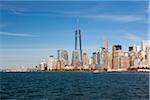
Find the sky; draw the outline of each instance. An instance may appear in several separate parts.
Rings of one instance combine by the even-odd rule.
[[[148,39],[149,23],[148,19],[149,17],[149,12],[148,1],[69,1],[27,1],[20,1],[11,1],[3,2],[5,1],[0,1],[0,54],[0,68],[17,68],[21,66],[25,66],[27,67],[34,66],[40,63],[43,59],[47,59],[51,55],[57,56],[57,49],[64,49],[68,50],[69,54],[69,58],[71,59],[71,53],[74,48],[74,39],[75,31],[77,27],[81,29],[82,35],[82,41],[83,49],[87,50],[89,56],[91,56],[92,52],[98,51],[100,47],[104,46],[106,40],[108,37],[109,46],[109,50],[111,50],[113,45],[118,44],[122,45],[124,51],[128,51],[128,46],[133,44],[140,45],[141,41]]]

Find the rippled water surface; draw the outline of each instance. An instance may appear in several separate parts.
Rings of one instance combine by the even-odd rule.
[[[51,100],[113,100],[111,99],[116,100],[116,99],[120,100],[124,99],[131,100],[149,100],[149,73],[129,73],[125,72],[119,73],[103,73],[81,72],[43,72],[39,73],[35,72],[37,73],[0,73],[0,99],[15,99],[20,100],[25,99],[40,100],[38,99]]]

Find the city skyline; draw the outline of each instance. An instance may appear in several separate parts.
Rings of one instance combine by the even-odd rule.
[[[16,67],[23,65],[24,66],[33,66],[41,61],[41,59],[46,58],[50,55],[56,56],[56,52],[59,48],[63,48],[69,51],[69,56],[71,55],[71,51],[74,50],[74,32],[77,28],[77,24],[76,19],[79,18],[79,23],[78,27],[82,30],[82,40],[83,46],[82,48],[87,50],[89,54],[88,55],[95,51],[99,50],[100,47],[105,44],[106,37],[108,38],[109,46],[110,51],[114,44],[118,44],[122,45],[124,50],[127,51],[129,46],[134,44],[139,45],[142,40],[148,40],[148,1],[138,2],[112,2],[1,2],[1,27],[0,25],[1,30],[0,34],[2,46],[0,47],[1,55],[2,55],[1,60],[1,65],[0,66],[4,66],[9,68],[13,66]]]

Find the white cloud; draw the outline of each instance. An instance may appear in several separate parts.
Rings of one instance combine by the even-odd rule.
[[[132,22],[144,20],[145,18],[142,16],[128,15],[97,15],[93,16],[86,16],[84,17],[91,18],[98,20],[108,20],[113,21],[124,22],[124,23],[128,22]]]
[[[142,38],[134,34],[130,34],[132,33],[126,35],[126,39],[130,39],[129,40],[137,42],[142,41]]]
[[[0,32],[0,35],[3,36],[10,36],[23,37],[37,37],[37,35],[35,35],[27,33],[16,33],[4,32]]]

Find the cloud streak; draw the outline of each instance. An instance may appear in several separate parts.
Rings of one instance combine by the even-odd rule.
[[[90,14],[92,15],[85,14],[81,12],[73,11],[52,11],[44,12],[40,12],[28,11],[30,12],[26,11],[27,12],[22,11],[18,11],[12,10],[13,13],[17,15],[23,15],[28,16],[32,15],[43,16],[58,16],[62,17],[60,16],[71,17],[76,17],[83,18],[87,18],[100,21],[102,20],[109,21],[120,22],[124,23],[133,22],[139,21],[146,22],[149,20],[147,19],[145,18],[147,17],[140,15],[142,16],[137,15],[139,16],[135,15],[119,15],[103,14],[92,14],[94,15]]]
[[[149,20],[145,18],[147,17],[142,16],[132,15],[119,15],[103,14],[97,14],[93,15],[95,14],[91,15],[93,14],[89,15],[83,14],[81,12],[77,12],[71,11],[73,12],[69,11],[61,11],[63,12],[59,11],[55,11],[57,12],[44,12],[46,13],[40,12],[42,13],[38,12],[32,12],[34,13],[28,12],[14,12],[15,14],[20,15],[35,15],[42,16],[40,15],[51,16],[58,16],[62,17],[61,16],[69,17],[73,17],[77,18],[75,17],[82,18],[87,18],[100,21],[104,20],[105,21],[110,21],[119,22],[126,23],[131,22],[135,22],[139,21],[146,22]]]
[[[5,32],[0,32],[0,36],[7,36],[20,37],[37,37],[37,35],[35,35],[27,33],[17,33]]]
[[[100,21],[111,21],[125,23],[134,22],[138,22],[140,21],[144,23],[148,21],[148,18],[144,15],[139,15],[131,14],[121,15],[109,14],[111,13],[107,14],[99,14],[101,13],[97,11],[101,10],[99,8],[99,6],[95,6],[97,7],[86,10],[80,9],[82,10],[72,10],[74,11],[67,9],[68,10],[64,10],[58,9],[60,10],[55,10],[43,9],[45,10],[39,9],[40,10],[34,9],[29,8],[31,7],[24,9],[26,8],[21,7],[21,9],[18,7],[11,6],[5,5],[4,6],[3,4],[2,9],[8,11],[13,14],[23,16],[30,16],[34,15],[35,16],[57,16],[70,17],[87,18]]]
[[[113,21],[124,22],[124,23],[128,22],[132,22],[144,20],[145,18],[142,16],[128,15],[97,15],[93,16],[86,16],[88,17],[95,18],[93,19],[100,20],[106,20]]]
[[[126,39],[137,42],[144,40],[142,38],[134,34],[130,34],[132,33],[126,35]]]

